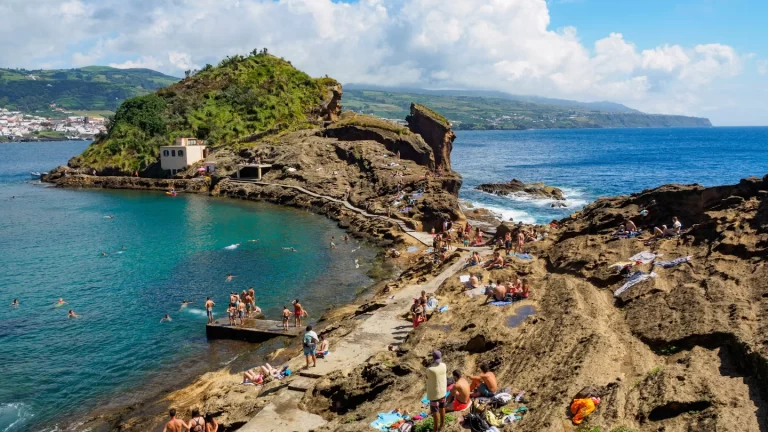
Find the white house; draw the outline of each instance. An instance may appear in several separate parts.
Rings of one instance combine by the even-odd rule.
[[[189,166],[205,158],[205,148],[204,141],[193,138],[177,138],[174,146],[160,146],[160,153],[161,169],[169,171],[173,175],[184,170]]]

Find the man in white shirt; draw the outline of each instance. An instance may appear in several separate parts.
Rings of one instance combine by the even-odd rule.
[[[426,370],[427,380],[426,384],[427,390],[427,398],[429,401],[430,411],[433,416],[434,430],[436,432],[443,428],[445,420],[445,408],[447,385],[446,365],[442,361],[442,355],[440,351],[436,350],[432,352],[433,362]]]

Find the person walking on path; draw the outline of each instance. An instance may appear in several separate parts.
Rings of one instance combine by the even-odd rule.
[[[312,367],[316,367],[316,345],[319,341],[318,335],[312,330],[312,326],[306,326],[306,332],[303,338],[303,353],[305,357],[306,361],[306,368],[310,368],[310,358],[313,363]]]
[[[426,380],[427,396],[430,407],[430,412],[433,416],[434,432],[443,429],[445,420],[445,408],[447,385],[447,370],[446,366],[442,361],[442,355],[440,351],[436,350],[432,353],[433,360],[432,364],[426,369],[427,381]]]

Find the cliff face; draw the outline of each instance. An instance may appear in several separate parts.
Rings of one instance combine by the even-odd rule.
[[[447,119],[430,109],[422,105],[413,103],[411,106],[410,115],[406,117],[409,129],[414,132],[422,136],[424,140],[431,148],[434,154],[436,168],[445,173],[452,172],[450,157],[452,150],[452,144],[456,137]]]

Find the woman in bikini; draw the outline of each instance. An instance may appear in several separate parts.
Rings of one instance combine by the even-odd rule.
[[[192,412],[192,418],[186,426],[189,432],[205,432],[205,420],[200,414],[199,409],[194,408]]]

